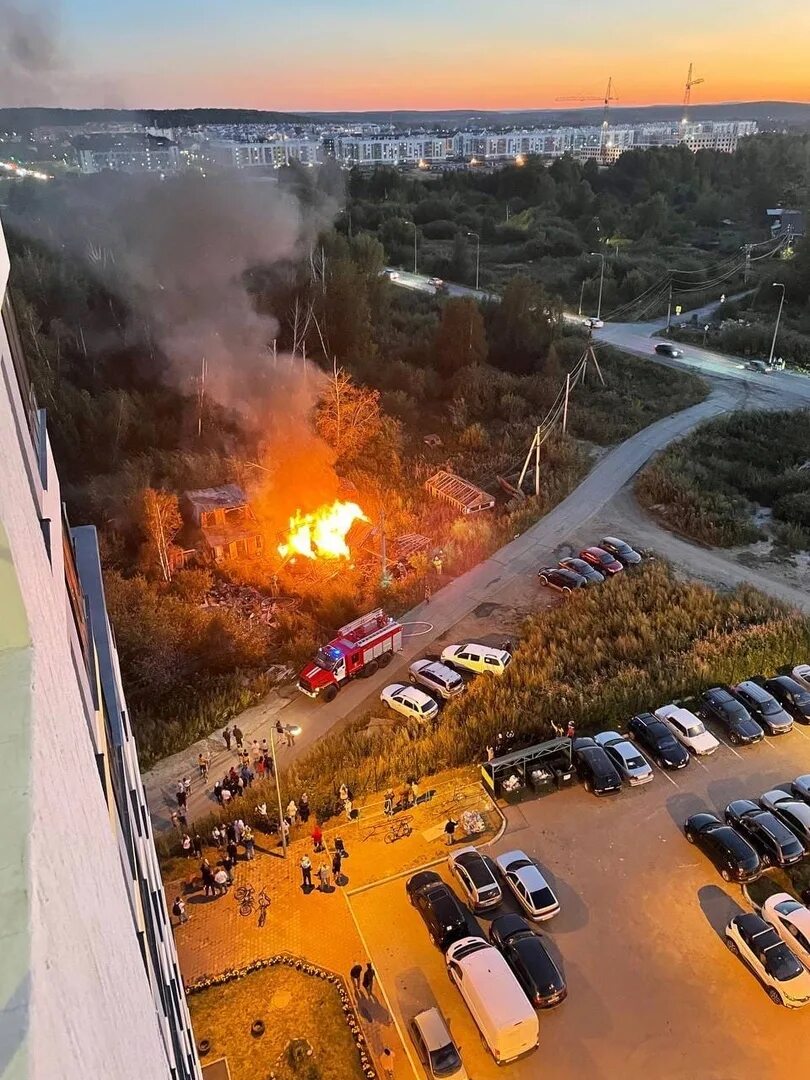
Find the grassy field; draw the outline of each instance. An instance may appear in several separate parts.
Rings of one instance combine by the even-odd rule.
[[[211,1047],[202,1064],[227,1057],[232,1080],[266,1080],[271,1075],[280,1080],[362,1080],[363,1075],[355,1045],[346,1023],[337,991],[333,985],[285,966],[277,966],[254,972],[240,979],[191,994],[188,999],[196,1041],[209,1039]],[[291,1042],[306,1039],[313,1053],[296,1066],[292,1061]],[[266,1031],[259,1039],[251,1036],[251,1025],[256,1018],[264,1021]]]

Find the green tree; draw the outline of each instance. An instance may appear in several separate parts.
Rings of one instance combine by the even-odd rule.
[[[488,350],[483,318],[479,306],[469,297],[454,297],[445,303],[436,333],[435,346],[437,367],[442,374],[449,378],[463,368],[486,362]]]
[[[165,582],[170,582],[172,575],[172,553],[176,536],[182,526],[182,520],[177,497],[174,493],[155,489],[150,487],[143,490],[140,497],[140,527],[146,539],[141,551],[141,563],[148,572],[159,574]]]
[[[490,328],[492,362],[503,369],[519,373],[528,373],[539,369],[551,341],[557,316],[555,305],[546,294],[542,285],[523,275],[517,275],[511,279],[504,291],[501,302],[493,311]]]
[[[464,234],[459,231],[455,235],[451,257],[448,265],[447,274],[451,280],[462,283],[471,283],[473,279],[473,263],[469,245]]]

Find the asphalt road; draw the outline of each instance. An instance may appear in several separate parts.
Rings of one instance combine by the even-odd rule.
[[[429,276],[411,272],[400,268],[386,267],[386,272],[393,272],[397,274],[397,278],[390,278],[391,283],[399,287],[432,295],[436,295],[438,291],[430,282]],[[464,285],[451,282],[445,282],[446,290],[442,295],[460,297],[470,297],[479,302],[489,301],[500,302],[500,296]]]
[[[437,1004],[448,1019],[471,1076],[477,1080],[505,1076],[513,1080],[534,1080],[541,1076],[564,1080],[647,1080],[650,1076],[676,1080],[761,1080],[766,1077],[806,1075],[810,1066],[810,1006],[797,1013],[774,1005],[751,973],[724,947],[722,936],[728,920],[748,905],[739,887],[726,884],[701,852],[687,844],[681,830],[684,818],[700,810],[720,811],[735,797],[756,797],[810,769],[810,730],[800,726],[790,734],[738,751],[724,744],[709,760],[696,760],[675,776],[656,770],[654,782],[609,799],[595,799],[578,786],[508,808],[506,832],[489,851],[492,855],[520,848],[535,857],[548,875],[561,901],[561,914],[538,927],[567,978],[569,997],[559,1008],[540,1014],[540,1045],[535,1055],[500,1069],[483,1049],[477,1031],[458,991],[449,983],[442,954],[431,945],[421,920],[406,900],[404,877],[354,895],[350,902],[373,962],[402,1028],[416,1011]],[[509,897],[495,915],[515,908]]]

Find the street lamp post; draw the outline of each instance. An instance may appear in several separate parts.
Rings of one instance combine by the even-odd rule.
[[[476,264],[475,287],[476,291],[479,291],[480,269],[480,236],[476,232],[468,231],[467,235],[476,238]]]
[[[584,296],[584,290],[587,279],[583,279],[580,295],[578,313],[579,316],[582,316],[582,312]]]
[[[597,313],[596,318],[601,319],[601,307],[603,292],[605,261],[605,254],[602,252],[591,252],[590,255],[600,257],[601,261],[600,282],[599,287]]]
[[[275,734],[271,729],[271,736],[269,742],[271,749],[274,776],[277,795],[277,799],[279,816],[279,829],[282,839],[283,858],[287,858],[287,841],[285,831],[283,826],[284,820],[281,795],[280,790],[279,779],[275,748]]]
[[[417,265],[417,226],[414,221],[414,271],[413,271],[416,276],[418,272]]]
[[[770,350],[769,361],[769,366],[772,366],[780,321],[785,298],[785,285],[782,283],[774,282],[772,287],[779,287],[782,291],[778,311],[775,327]]]

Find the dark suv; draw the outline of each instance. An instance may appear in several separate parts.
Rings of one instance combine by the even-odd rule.
[[[622,788],[621,777],[604,749],[590,737],[580,737],[573,740],[572,754],[574,766],[586,790],[598,796],[618,793]]]
[[[774,697],[781,706],[794,720],[804,724],[810,724],[810,692],[789,676],[778,676],[768,679],[755,679],[759,684]]]
[[[732,688],[733,694],[746,708],[753,718],[759,722],[771,735],[788,733],[792,728],[793,721],[790,715],[783,709],[775,698],[756,681],[752,679],[741,682]]]
[[[546,949],[540,936],[534,932],[523,916],[508,914],[494,919],[490,927],[489,935],[491,943],[501,951],[534,1008],[551,1008],[561,1003],[567,995],[566,983],[557,965]]]
[[[444,952],[452,944],[461,938],[471,936],[475,932],[471,927],[473,921],[467,909],[446,882],[434,871],[424,871],[414,875],[406,882],[406,889],[411,903],[418,910],[424,921],[433,943]]]
[[[701,693],[701,707],[700,712],[704,720],[709,719],[716,721],[727,731],[731,742],[735,744],[751,744],[759,741],[765,736],[762,727],[752,717],[744,705],[725,687],[714,687]]]
[[[684,833],[690,843],[700,847],[717,868],[725,881],[750,882],[758,878],[762,870],[761,860],[757,852],[748,841],[729,825],[722,822],[713,814],[704,812],[692,815],[684,822]]]
[[[739,831],[759,853],[762,863],[768,866],[784,867],[800,861],[806,855],[804,846],[791,830],[771,813],[749,800],[742,799],[734,801],[727,806],[724,817],[727,823]]]
[[[633,716],[628,723],[628,730],[636,741],[650,754],[659,767],[669,769],[678,769],[688,766],[690,759],[689,752],[675,739],[667,725],[650,713],[641,713]]]

